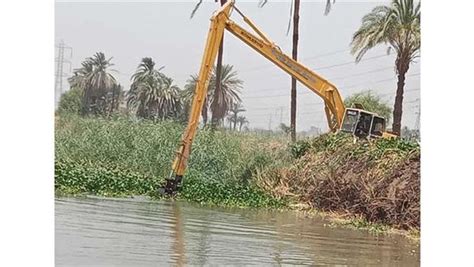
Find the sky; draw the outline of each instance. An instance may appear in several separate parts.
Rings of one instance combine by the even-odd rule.
[[[219,5],[213,1],[204,1],[194,17],[189,18],[197,1],[116,2],[55,2],[55,43],[62,41],[72,49],[72,57],[67,50],[64,58],[70,61],[72,69],[78,68],[83,60],[99,51],[112,58],[114,77],[128,90],[131,77],[143,57],[152,57],[158,67],[164,66],[163,73],[170,77],[182,88],[191,74],[198,73],[209,28],[210,18]],[[370,90],[381,97],[389,106],[393,108],[397,80],[394,68],[395,54],[387,54],[387,46],[381,45],[368,52],[362,61],[356,64],[355,57],[350,52],[351,37],[360,25],[362,17],[376,6],[389,2],[359,1],[336,1],[329,15],[323,16],[326,0],[316,1],[302,1],[300,11],[300,23],[298,61],[335,84],[343,97],[365,90]],[[289,112],[291,77],[227,31],[224,37],[224,64],[232,64],[244,84],[240,94],[246,110],[244,114],[250,122],[249,128],[276,129],[280,123],[289,124]],[[237,1],[237,7],[259,27],[274,42],[287,54],[291,56],[292,33],[286,35],[290,10],[290,1],[270,1],[262,8],[258,8],[258,1]],[[302,84],[297,85],[297,131],[308,130],[311,126],[327,131],[327,124],[321,99]],[[410,67],[406,79],[402,125],[414,128],[418,116],[420,92],[420,57]],[[246,25],[235,11],[231,18],[242,26]],[[65,77],[72,76],[67,63],[64,67]],[[63,91],[68,89],[67,78],[63,79]]]

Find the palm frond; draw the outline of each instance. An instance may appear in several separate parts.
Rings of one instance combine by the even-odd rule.
[[[288,35],[291,27],[291,23],[294,15],[293,13],[294,5],[294,0],[292,0],[291,3],[290,8],[290,12],[289,19],[287,27],[286,35]]]
[[[268,0],[260,0],[258,6],[261,8],[265,6],[267,4]]]
[[[199,0],[197,4],[195,6],[191,13],[190,18],[191,19],[192,19],[199,8],[203,1],[204,0]]]
[[[324,14],[324,15],[328,15],[330,12],[333,4],[335,4],[335,0],[332,0],[332,2],[331,4],[331,0],[327,0],[326,3]]]

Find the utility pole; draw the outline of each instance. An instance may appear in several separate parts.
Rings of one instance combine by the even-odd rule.
[[[56,64],[55,87],[55,107],[57,107],[60,98],[63,92],[63,79],[66,75],[63,71],[64,64],[69,64],[69,72],[71,72],[71,63],[69,59],[72,58],[72,47],[66,46],[63,41],[62,39],[59,44],[56,46],[58,53],[56,59],[55,58]],[[64,54],[65,50],[69,50],[69,56],[66,60]]]
[[[270,113],[269,116],[269,123],[268,130],[271,131],[272,119],[272,113]]]
[[[417,135],[417,139],[420,140],[420,116],[421,112],[420,105],[418,105],[417,108],[418,108],[418,112],[414,113],[418,116],[417,117],[415,121],[415,123],[414,130],[415,130]]]
[[[280,124],[284,123],[283,122],[283,113],[284,107],[282,106],[279,107],[280,113]]]
[[[420,125],[420,114],[421,112],[419,104],[417,107],[414,107],[418,109],[419,110],[415,113],[417,116],[417,117],[415,121],[414,129],[418,131],[419,131]]]
[[[296,141],[296,116],[297,94],[297,83],[296,79],[292,76],[291,83],[291,88],[290,111],[290,119],[291,139],[292,143]],[[299,18],[300,0],[294,0],[293,26],[293,32],[292,55],[292,59],[297,60],[298,45],[299,33]]]

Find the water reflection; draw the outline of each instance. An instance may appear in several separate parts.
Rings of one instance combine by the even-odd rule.
[[[180,210],[180,206],[173,202],[171,205],[172,213],[175,219],[174,224],[170,225],[172,230],[171,235],[173,241],[172,244],[172,249],[173,253],[171,259],[179,266],[183,266],[185,262],[185,251],[184,234],[183,223],[181,214]]]
[[[144,266],[168,264],[175,266],[196,265],[245,265],[249,264],[268,265],[302,264],[311,265],[388,265],[419,266],[419,248],[400,237],[376,237],[362,231],[325,227],[322,221],[303,217],[291,212],[279,212],[260,210],[211,208],[188,203],[167,201],[159,202],[143,200],[86,199],[62,198],[56,200],[56,265],[111,265]]]

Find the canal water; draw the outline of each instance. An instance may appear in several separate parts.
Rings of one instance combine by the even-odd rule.
[[[275,211],[229,208],[218,208],[177,201],[150,201],[144,198],[124,199],[89,198],[55,198],[55,258],[57,266],[214,266],[231,265],[235,266],[250,265],[266,266],[295,265],[380,266],[419,266],[419,247],[401,236],[376,236],[365,231],[325,226],[328,222],[315,218],[307,218],[298,213],[287,211]]]

